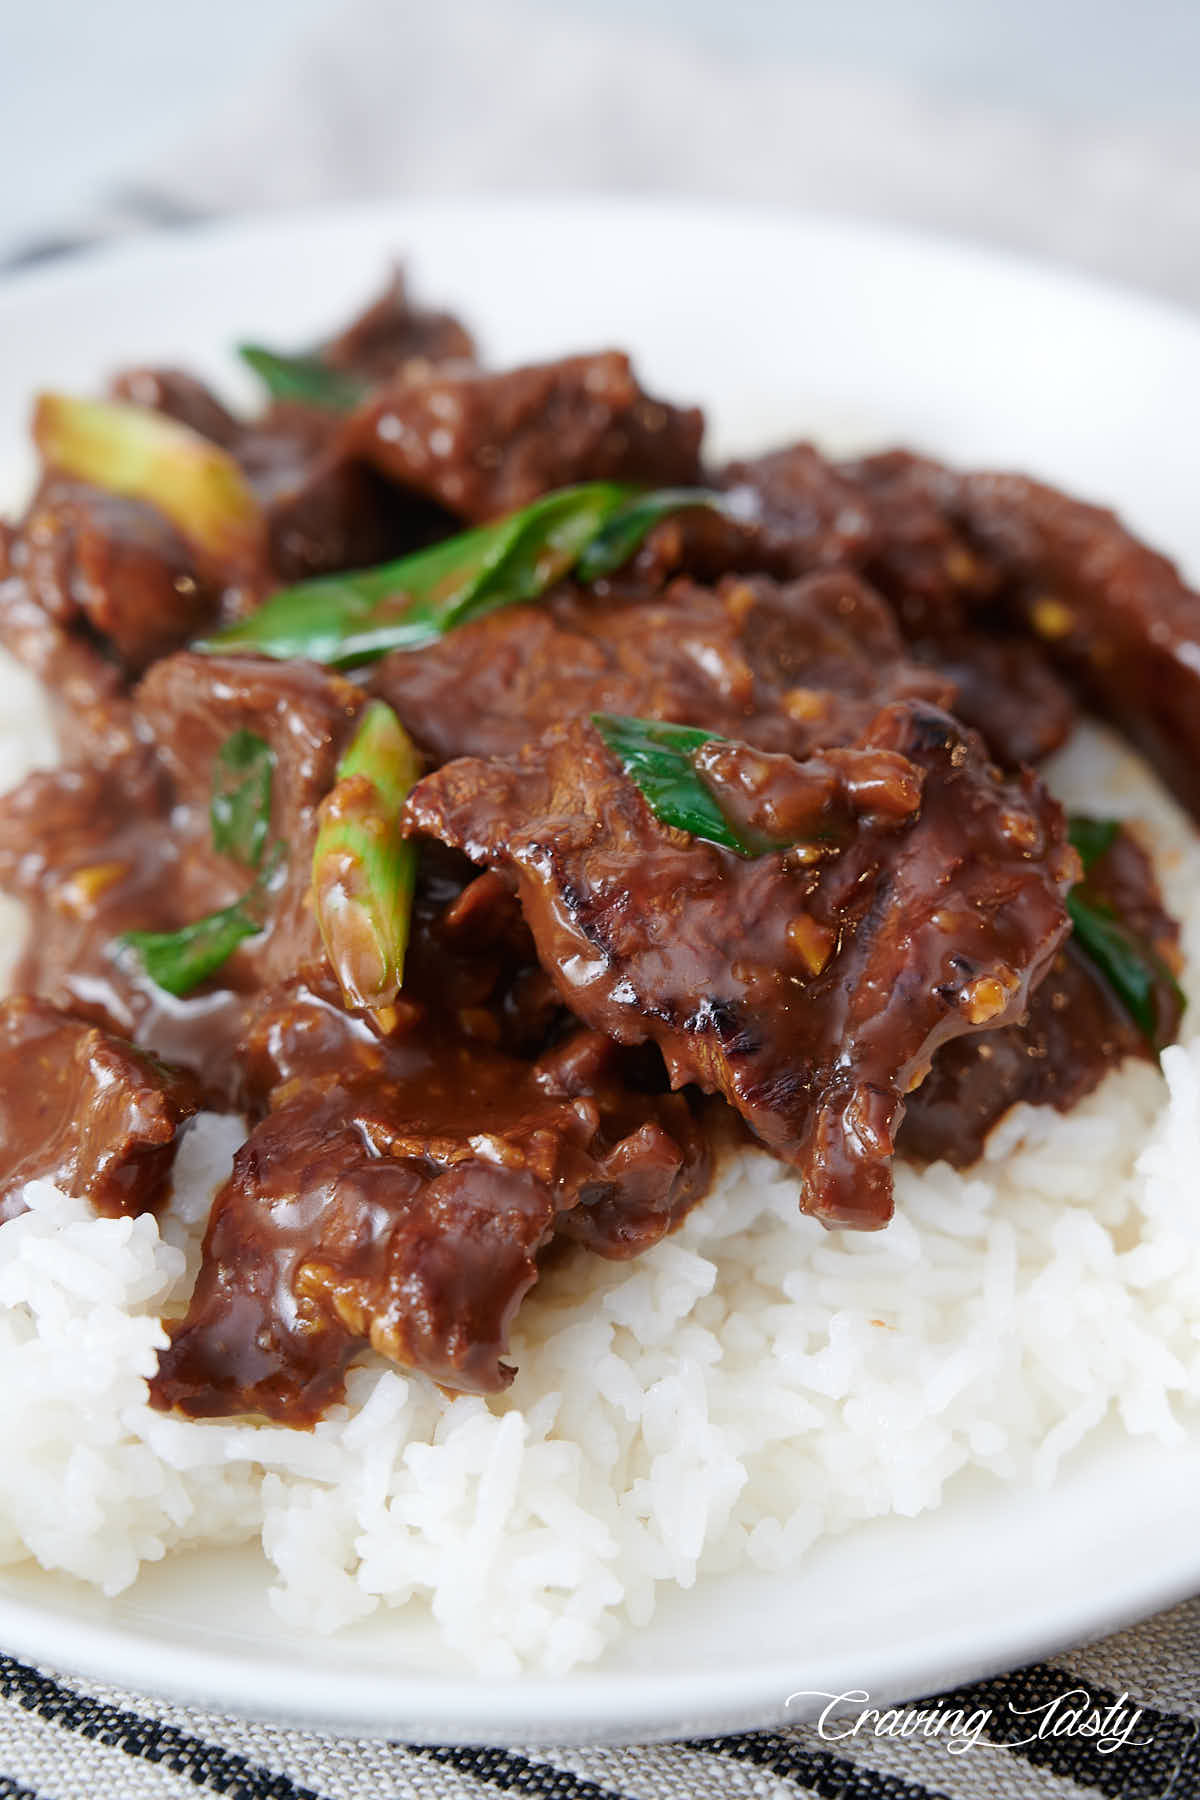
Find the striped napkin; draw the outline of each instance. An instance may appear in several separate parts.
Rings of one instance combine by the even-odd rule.
[[[1140,1800],[1200,1800],[1200,1599],[1088,1647],[933,1699],[917,1699],[874,1715],[855,1705],[812,1726],[629,1748],[451,1748],[336,1737],[232,1719],[64,1678],[0,1655],[0,1800],[179,1800],[207,1793],[243,1800],[479,1800],[508,1794],[535,1800],[788,1800],[807,1794],[827,1800],[1078,1800],[1089,1794]]]

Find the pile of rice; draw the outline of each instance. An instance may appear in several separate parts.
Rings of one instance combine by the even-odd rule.
[[[897,1221],[882,1235],[829,1234],[797,1213],[795,1177],[751,1151],[729,1162],[716,1189],[672,1238],[628,1266],[579,1255],[526,1303],[512,1350],[520,1375],[503,1399],[446,1398],[429,1382],[366,1356],[351,1374],[347,1398],[311,1434],[258,1424],[191,1423],[151,1411],[145,1386],[164,1338],[159,1313],[181,1309],[194,1276],[207,1206],[241,1136],[236,1120],[203,1118],[182,1146],[173,1205],[164,1219],[103,1220],[45,1183],[29,1188],[30,1212],[0,1229],[0,1562],[33,1558],[117,1593],[172,1549],[259,1541],[276,1574],[272,1603],[299,1630],[330,1633],[381,1608],[427,1608],[448,1644],[486,1672],[557,1671],[596,1657],[623,1628],[649,1620],[659,1586],[741,1566],[792,1570],[821,1536],[883,1514],[914,1515],[941,1503],[948,1481],[971,1468],[1013,1485],[1048,1485],[1077,1446],[1106,1421],[1173,1445],[1200,1433],[1200,1040],[1166,1052],[1162,1070],[1131,1062],[1070,1115],[1019,1107],[1002,1122],[973,1171],[897,1169]],[[1087,727],[1049,773],[1069,805],[1138,820],[1153,845],[1170,906],[1185,923],[1193,1033],[1200,1025],[1200,839],[1140,764],[1103,733]],[[48,747],[31,684],[0,671],[0,770],[14,778]]]

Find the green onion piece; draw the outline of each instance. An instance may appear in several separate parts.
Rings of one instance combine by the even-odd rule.
[[[211,652],[242,648],[280,658],[304,658],[340,668],[365,663],[392,651],[418,649],[486,612],[502,606],[534,600],[572,570],[608,524],[637,502],[642,536],[665,511],[687,504],[708,504],[709,496],[702,490],[672,490],[671,506],[656,511],[649,496],[625,484],[591,483],[560,490],[495,523],[473,529],[387,565],[355,574],[314,579],[273,595],[259,611],[194,647]],[[620,534],[627,555],[635,546],[628,516]],[[616,548],[610,545],[604,567],[611,567]]]
[[[1079,854],[1085,877],[1071,889],[1066,902],[1077,946],[1099,972],[1155,1053],[1167,1048],[1160,1029],[1157,996],[1166,990],[1177,1002],[1181,1013],[1187,1003],[1182,989],[1155,947],[1132,932],[1101,893],[1089,893],[1087,878],[1106,851],[1111,851],[1122,827],[1117,819],[1091,819],[1084,814],[1073,814],[1067,825],[1067,835]]]
[[[1120,830],[1119,822],[1111,819],[1100,819],[1083,815],[1074,815],[1069,819],[1068,826],[1069,841],[1079,854],[1085,874],[1112,846]]]
[[[224,564],[252,564],[261,550],[265,527],[259,504],[233,456],[188,427],[151,410],[120,402],[84,400],[56,393],[42,393],[34,406],[33,437],[47,465],[111,493],[147,502],[166,516],[195,548]]]
[[[1086,877],[1115,842],[1121,830],[1120,821],[1075,815],[1068,822],[1069,840],[1080,856],[1086,878],[1069,891],[1066,902],[1078,948],[1093,964],[1156,1054],[1167,1044],[1160,1029],[1157,996],[1165,989],[1183,1010],[1187,1002],[1174,975],[1155,948],[1128,927],[1101,893],[1089,892]]]
[[[176,997],[183,997],[219,970],[243,940],[257,935],[264,929],[267,888],[282,855],[282,846],[277,845],[265,868],[247,892],[230,905],[172,932],[128,931],[118,939],[118,944],[136,953],[145,972],[154,983]]]
[[[270,824],[272,785],[275,756],[270,746],[261,736],[242,728],[231,735],[220,748],[214,763],[210,817],[214,848],[248,867],[259,868],[266,848]]]
[[[1182,993],[1171,971],[1155,951],[1126,927],[1109,907],[1082,894],[1078,885],[1068,894],[1066,902],[1077,944],[1104,977],[1127,1012],[1156,1052],[1166,1047],[1159,1031],[1155,989],[1164,983],[1184,1005]]]
[[[416,845],[402,836],[401,815],[406,798],[421,774],[420,757],[389,706],[376,701],[366,708],[354,737],[339,766],[337,783],[321,805],[313,862],[313,883],[316,913],[329,958],[348,1007],[378,1009],[392,1005],[400,991],[409,933],[418,854]]]
[[[369,384],[357,377],[331,367],[312,355],[278,353],[260,345],[247,343],[238,346],[238,355],[261,379],[274,400],[302,404],[333,412],[351,411],[365,397]]]
[[[574,573],[584,585],[612,573],[630,559],[656,524],[680,511],[702,506],[719,510],[724,498],[718,492],[699,489],[677,488],[657,490],[635,496],[616,509],[581,554]]]
[[[642,794],[660,822],[748,857],[760,854],[763,846],[750,844],[730,822],[694,765],[694,752],[709,742],[727,741],[704,729],[626,716],[596,713],[590,716],[607,747]]]

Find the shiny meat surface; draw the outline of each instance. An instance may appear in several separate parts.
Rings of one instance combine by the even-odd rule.
[[[828,568],[856,568],[867,564],[876,541],[875,522],[861,492],[810,444],[800,443],[755,459],[732,462],[716,472],[711,484],[726,495],[726,507],[719,511],[691,511],[666,520],[655,529],[636,562],[638,572],[653,577],[680,570],[700,579],[712,580],[731,572],[767,572],[784,579]]]
[[[136,673],[213,621],[221,594],[198,568],[194,555],[170,523],[151,507],[50,473],[42,482],[8,554],[9,574],[31,602],[59,626],[99,646],[125,670]]]
[[[660,595],[618,588],[603,596],[562,588],[545,604],[495,612],[424,649],[387,656],[371,676],[371,688],[391,703],[408,729],[439,761],[459,755],[510,755],[549,726],[600,710],[689,722],[790,755],[852,741],[889,699],[919,698],[946,706],[954,696],[948,681],[907,658],[890,612],[877,596],[851,573],[836,573],[783,584],[765,576],[725,580],[714,590],[680,579]]]
[[[893,604],[904,635],[912,642],[934,644],[959,635],[996,597],[1000,584],[991,561],[978,555],[965,532],[955,523],[950,504],[955,477],[941,464],[901,449],[888,451],[839,465],[839,475],[856,490],[876,529],[863,565],[866,575]]]
[[[930,1076],[911,1097],[899,1143],[905,1152],[929,1162],[940,1158],[963,1168],[979,1158],[990,1130],[1016,1102],[1054,1106],[1064,1113],[1095,1088],[1107,1072],[1129,1057],[1150,1058],[1153,1048],[1094,962],[1067,940],[1031,998],[1027,1019],[981,1038],[960,1039],[937,1054]],[[1128,830],[1122,830],[1088,873],[1080,891],[1092,902],[1105,906],[1158,954],[1166,970],[1177,968],[1179,927],[1165,910],[1150,861]],[[1176,1038],[1182,1011],[1178,990],[1166,979],[1157,980],[1153,995],[1157,1041],[1166,1044]]]
[[[946,510],[950,479],[939,465],[900,451],[841,465],[831,464],[809,444],[798,444],[754,460],[730,464],[715,479],[728,494],[729,513],[692,512],[667,521],[655,531],[635,567],[652,580],[679,569],[707,579],[733,571],[768,571],[782,578],[832,566],[857,568],[891,605],[911,655],[947,680],[957,715],[981,732],[1000,761],[1008,767],[1041,760],[1066,741],[1076,714],[1070,695],[1037,646],[1009,632],[976,630],[972,623],[999,591],[1000,576],[987,560],[975,553]]]
[[[423,380],[404,376],[375,395],[349,427],[352,446],[388,478],[429,498],[464,520],[483,521],[517,509],[550,489],[586,480],[617,479],[670,487],[698,481],[702,414],[655,401],[639,387],[627,357],[616,351],[574,357],[498,375],[467,367],[431,371]]]
[[[397,270],[374,301],[316,350],[319,362],[371,385],[407,374],[420,378],[441,362],[474,362],[476,345],[466,327],[450,313],[421,308],[412,302],[402,270]],[[112,396],[163,413],[225,447],[237,450],[248,429],[205,384],[185,371],[175,368],[134,367],[120,372],[111,383]],[[249,428],[274,430],[311,443],[328,437],[336,427],[336,418],[291,404],[273,407],[265,420]]]
[[[782,576],[800,575],[818,567],[864,566],[877,539],[875,519],[853,484],[810,445],[798,444],[759,458],[729,463],[719,472],[719,486],[727,492],[735,516],[745,520],[750,534],[750,567],[768,569]]]
[[[166,414],[234,454],[264,510],[269,570],[262,578],[261,588],[388,560],[443,535],[452,523],[436,506],[396,489],[347,448],[339,415],[293,404],[275,404],[263,420],[246,424],[232,416],[203,385],[173,370],[134,369],[113,382],[113,396]],[[167,650],[178,647],[212,619],[189,619],[177,606],[159,618]],[[221,614],[232,618],[252,609],[261,595],[256,587],[222,595]]]
[[[481,875],[466,859],[439,846],[430,846],[420,865],[402,995],[396,1005],[394,1032],[410,1043],[439,1033],[530,1061],[560,1039],[571,1024],[548,974],[538,965],[534,946],[512,890],[494,874]],[[264,986],[251,1003],[236,1050],[242,1080],[237,1098],[241,1108],[257,1115],[305,1082],[325,1080],[342,1072],[348,1053],[355,1062],[379,1057],[378,1039],[391,1037],[367,1016],[348,1014],[332,975],[322,961],[302,976]]]
[[[39,927],[31,934],[17,974],[18,984],[197,1073],[215,1098],[236,1092],[241,1078],[233,1055],[251,998],[260,989],[325,959],[308,898],[316,806],[333,781],[338,756],[363,700],[352,684],[308,665],[287,665],[246,657],[226,659],[182,654],[158,662],[138,690],[132,714],[139,741],[132,753],[108,767],[78,766],[37,773],[0,801],[0,880],[38,908]],[[209,815],[214,759],[222,743],[238,729],[253,730],[275,753],[270,833],[287,851],[269,889],[263,932],[240,947],[216,977],[186,1001],[157,988],[116,941],[128,929],[170,931],[236,900],[248,887],[250,872],[213,850]]]
[[[47,1180],[106,1214],[137,1213],[155,1208],[165,1197],[180,1131],[198,1108],[194,1086],[121,1041],[24,994],[0,1005],[0,1222],[24,1210],[23,1185],[34,1180]]]
[[[113,398],[162,414],[198,432],[201,436],[226,448],[235,448],[243,433],[243,426],[207,385],[185,371],[174,368],[135,367],[120,372],[110,383],[110,392]]]
[[[59,624],[32,598],[20,573],[12,573],[11,556],[20,535],[0,524],[0,645],[46,687],[58,737],[66,755],[109,761],[129,748],[131,727],[125,695],[127,675],[82,631]]]
[[[876,519],[880,540],[864,569],[895,607],[907,637],[935,662],[941,645],[954,643],[967,628],[1000,640],[1023,640],[1030,667],[1040,658],[1039,687],[1057,672],[1087,705],[1109,717],[1144,752],[1194,815],[1200,812],[1200,597],[1184,583],[1175,565],[1136,538],[1114,513],[1017,474],[961,473],[899,450],[843,466],[843,474],[860,485]]]
[[[980,555],[989,558],[1002,576],[1006,608],[1077,688],[1083,699],[1112,720],[1143,751],[1194,815],[1200,816],[1200,596],[1185,585],[1175,565],[1136,539],[1113,513],[1072,498],[1020,475],[964,475],[954,485],[953,508]]]
[[[890,1160],[907,1092],[923,1078],[938,1045],[964,1032],[1002,1025],[1018,1015],[1067,931],[1062,892],[1077,871],[1058,807],[1031,782],[1001,783],[982,757],[980,745],[944,713],[918,703],[886,707],[855,747],[891,772],[879,786],[842,779],[801,849],[746,859],[661,825],[590,726],[559,727],[510,762],[467,759],[450,764],[417,786],[407,806],[411,826],[513,876],[541,959],[573,1013],[622,1042],[655,1041],[677,1086],[691,1081],[726,1096],[767,1146],[802,1172],[802,1205],[831,1225],[882,1226],[892,1213]],[[741,778],[730,746],[712,787],[753,785],[762,759]]]
[[[506,1386],[513,1372],[502,1363],[512,1318],[538,1274],[538,1257],[561,1225],[602,1253],[627,1256],[660,1238],[707,1185],[708,1153],[685,1101],[632,1096],[604,1076],[614,1048],[594,1040],[528,1065],[463,1044],[390,1044],[344,1034],[340,1068],[280,1102],[252,1132],[213,1208],[200,1279],[185,1319],[175,1327],[152,1391],[157,1401],[197,1417],[255,1411],[294,1423],[310,1422],[341,1395],[346,1365],[364,1344],[453,1388],[488,1393]]]
[[[937,643],[923,642],[912,647],[912,655],[926,663],[953,686],[955,715],[981,733],[996,758],[1008,768],[1038,764],[1067,742],[1076,721],[1076,709],[1069,692],[1035,647],[1015,637],[985,635],[981,630],[950,634]]]
[[[402,269],[395,272],[379,296],[366,309],[320,348],[321,361],[375,384],[404,374],[420,377],[433,365],[449,362],[474,362],[476,346],[468,329],[451,313],[416,306],[410,296]]]
[[[243,436],[237,447],[238,458],[264,508],[271,568],[276,583],[284,584],[393,559],[450,530],[450,521],[435,507],[398,491],[362,461],[348,455],[323,418],[316,441],[296,430],[294,419],[286,416],[284,424]]]

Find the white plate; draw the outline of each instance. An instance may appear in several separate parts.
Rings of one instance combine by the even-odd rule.
[[[872,229],[691,207],[559,202],[406,206],[283,219],[155,242],[28,275],[0,290],[0,491],[11,492],[28,464],[20,439],[35,385],[87,386],[120,362],[180,360],[235,389],[228,344],[243,336],[297,344],[339,319],[377,280],[388,256],[404,253],[424,296],[462,308],[498,361],[608,344],[631,347],[651,388],[707,404],[716,447],[731,451],[807,434],[849,449],[896,439],[977,464],[1021,466],[1113,502],[1150,537],[1200,570],[1192,436],[1200,402],[1200,327],[1162,306],[982,253]],[[456,1669],[425,1630],[377,1618],[332,1640],[299,1640],[267,1608],[265,1564],[248,1553],[175,1557],[110,1603],[62,1578],[24,1568],[0,1579],[0,1640],[8,1650],[72,1671],[232,1712],[423,1741],[626,1741],[736,1729],[810,1715],[819,1703],[787,1703],[791,1694],[867,1688],[877,1703],[1006,1667],[1127,1621],[1200,1587],[1195,1508],[1200,1451],[1175,1455],[1115,1435],[1075,1462],[1049,1495],[960,1480],[937,1512],[860,1527],[824,1545],[791,1580],[742,1573],[665,1595],[651,1627],[625,1637],[601,1664],[563,1677],[491,1682]]]

